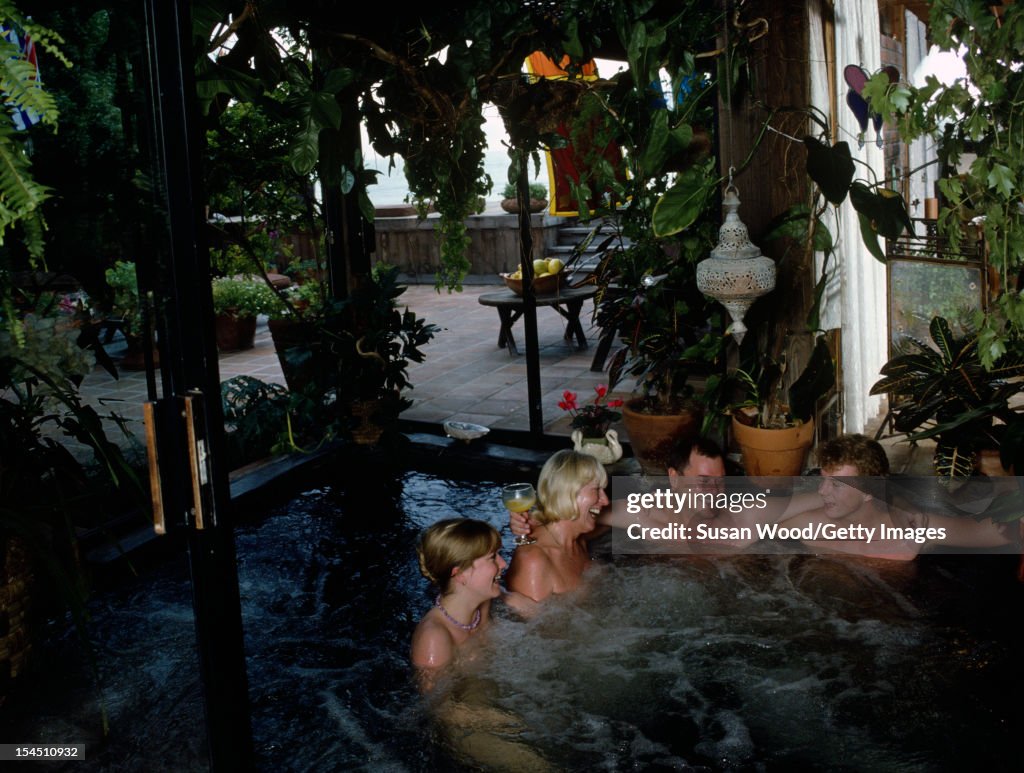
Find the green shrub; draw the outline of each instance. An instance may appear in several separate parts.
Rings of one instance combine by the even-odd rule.
[[[107,283],[113,290],[113,297],[110,315],[124,320],[127,335],[141,336],[143,331],[141,303],[136,274],[136,268],[134,262],[118,260],[113,267],[106,270],[105,275]]]
[[[270,314],[276,305],[277,300],[273,291],[262,278],[248,278],[227,277],[213,279],[211,284],[214,309],[216,314],[232,313],[238,317],[256,316],[260,314]]]
[[[531,199],[543,200],[547,200],[547,189],[542,183],[529,183],[529,195]],[[517,197],[516,185],[509,183],[504,187],[502,195],[506,199],[513,199]]]

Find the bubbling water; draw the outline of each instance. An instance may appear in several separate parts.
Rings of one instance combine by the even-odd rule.
[[[581,591],[550,601],[534,621],[500,620],[493,631],[493,658],[478,676],[494,682],[497,704],[523,719],[522,736],[557,767],[569,769],[750,769],[809,766],[881,770],[915,769],[922,764],[945,768],[963,736],[970,696],[948,696],[951,640],[929,618],[925,606],[905,595],[917,583],[916,568],[804,556],[760,556],[716,559],[630,560],[599,567]],[[1007,737],[1001,749],[972,747],[964,762],[981,754],[1001,755],[1013,753]],[[974,709],[989,712],[992,706],[980,697]],[[958,727],[958,739],[950,740],[950,726]]]
[[[419,771],[472,769],[655,770],[701,769],[754,770],[820,768],[890,770],[1005,768],[1020,757],[1016,737],[1022,712],[1006,691],[1023,683],[1010,632],[1021,594],[1010,574],[992,580],[992,556],[935,557],[904,564],[799,556],[751,556],[715,559],[609,556],[595,562],[580,590],[548,600],[530,621],[499,607],[493,625],[472,658],[454,668],[428,697],[418,694],[407,659],[410,635],[432,600],[415,560],[414,544],[424,526],[460,514],[506,524],[499,483],[455,481],[409,472],[390,487],[325,488],[306,492],[237,528],[236,538],[256,755],[260,770]],[[89,753],[74,770],[204,769],[201,690],[196,673],[190,591],[184,560],[149,569],[139,580],[93,598],[91,627],[111,729],[109,741],[99,744],[96,693],[78,674],[86,672],[69,636],[38,690],[3,736],[37,742],[86,741]]]

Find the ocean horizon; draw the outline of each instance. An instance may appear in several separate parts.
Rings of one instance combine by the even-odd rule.
[[[376,169],[380,172],[377,183],[368,187],[369,197],[375,206],[391,206],[405,203],[409,195],[408,184],[401,167],[401,159],[396,157],[396,166],[388,175],[388,160],[371,152],[367,154],[366,165],[368,169]],[[485,172],[490,175],[493,182],[492,192],[485,198],[490,202],[502,200],[502,191],[507,182],[509,160],[506,150],[502,149],[489,149],[485,154]],[[535,175],[532,161],[530,165],[530,183],[539,182],[549,189],[546,161],[542,158],[539,175]]]

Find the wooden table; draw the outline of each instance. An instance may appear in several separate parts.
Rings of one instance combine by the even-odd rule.
[[[596,296],[597,288],[593,284],[585,287],[562,289],[556,294],[536,296],[536,307],[552,307],[567,320],[567,327],[564,338],[569,341],[575,336],[580,350],[586,349],[588,345],[585,333],[579,319],[583,302]],[[513,326],[523,313],[523,298],[509,289],[498,292],[481,294],[477,299],[480,304],[497,308],[501,325],[497,344],[501,348],[508,348],[510,355],[517,355],[518,351],[513,334]]]

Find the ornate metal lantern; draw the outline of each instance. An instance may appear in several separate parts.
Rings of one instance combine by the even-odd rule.
[[[736,187],[729,182],[722,201],[727,215],[719,231],[719,243],[711,252],[711,256],[698,264],[696,272],[697,285],[701,292],[720,302],[729,312],[732,322],[726,332],[732,334],[741,343],[747,329],[743,322],[743,317],[755,299],[775,289],[776,267],[772,260],[762,255],[758,247],[750,242],[747,226],[738,217],[740,201]]]

